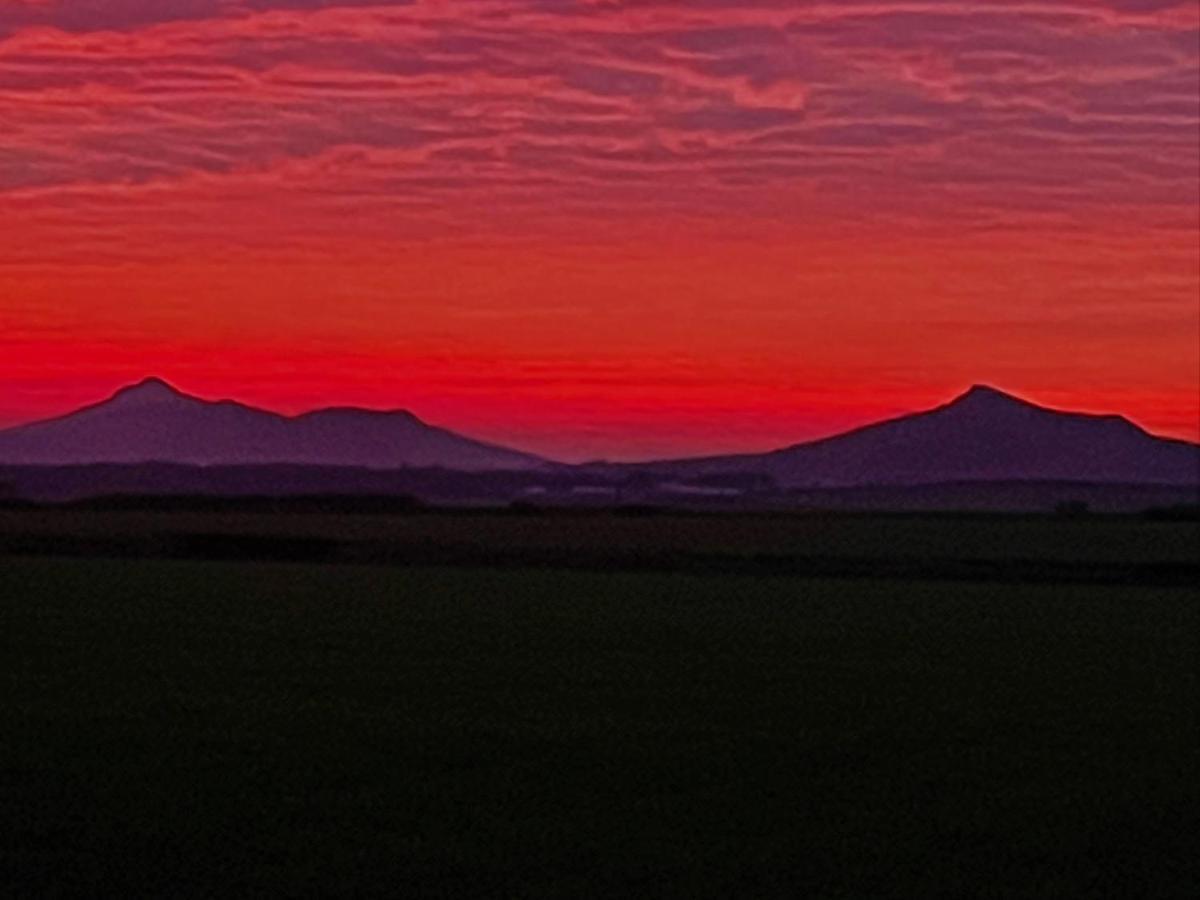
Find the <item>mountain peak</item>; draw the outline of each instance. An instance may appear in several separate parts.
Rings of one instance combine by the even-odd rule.
[[[961,401],[972,399],[978,400],[983,399],[996,400],[1000,399],[1019,402],[1017,398],[1006,392],[990,385],[984,384],[974,384],[957,399]]]
[[[0,463],[7,465],[65,465],[167,463],[204,466],[288,465],[372,469],[438,468],[472,472],[529,469],[543,464],[538,458],[422,423],[411,414],[338,409],[295,416],[283,415],[230,400],[211,400],[186,394],[162,378],[149,377],[116,391],[108,399],[58,418],[0,432]]]
[[[943,409],[985,411],[1021,408],[1026,409],[1038,409],[1037,405],[992,386],[983,384],[976,384],[946,405]]]
[[[130,403],[147,404],[153,404],[192,399],[161,378],[155,377],[150,377],[138,382],[120,389],[113,395],[112,400],[119,401],[126,405]]]

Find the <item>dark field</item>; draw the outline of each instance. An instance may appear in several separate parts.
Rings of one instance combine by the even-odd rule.
[[[0,508],[0,555],[274,560],[319,562],[697,572],[724,574],[921,578],[1032,583],[1113,583],[1191,586],[1200,578],[1200,520],[1157,521],[1135,516],[792,514],[697,514],[637,509],[582,512],[436,511],[366,514],[340,511],[347,504],[366,505],[361,499],[327,501],[339,511],[320,511],[304,500],[298,508],[269,509],[282,501],[212,501],[200,497],[157,501],[168,505],[160,509]]]
[[[1113,520],[895,519],[767,520],[466,517],[197,517],[8,512],[0,516],[0,540],[107,538],[113,559],[0,556],[0,642],[5,687],[0,713],[0,848],[5,896],[788,897],[1194,897],[1197,882],[1200,596],[1194,585],[1196,524]],[[334,546],[491,552],[504,566],[436,567],[146,558],[162,534],[321,538]],[[1081,577],[1062,584],[932,568],[933,579],[696,573],[687,565],[769,559],[1049,561]],[[582,571],[521,565],[530,545],[560,553],[620,548],[642,571]],[[1145,566],[1173,566],[1157,585],[1136,583]],[[1124,578],[1082,577],[1120,563]]]

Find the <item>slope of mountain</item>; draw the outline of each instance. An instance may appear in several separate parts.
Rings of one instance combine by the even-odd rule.
[[[205,465],[227,464],[250,465],[283,463],[374,468],[435,467],[465,471],[534,469],[544,463],[538,457],[473,440],[427,424],[406,411],[380,412],[336,407],[290,418],[229,401],[209,402],[182,393],[159,379],[150,379],[119,391],[109,400],[57,419],[0,431],[0,463],[28,465],[165,462]]]
[[[936,409],[864,427],[853,432],[768,453],[659,463],[645,467],[654,472],[682,477],[739,473],[768,475],[781,487],[834,487],[876,485],[908,485],[974,481],[1061,481],[1102,483],[1200,485],[1200,445],[1155,437],[1123,417],[1079,414],[1044,408],[989,387],[976,386],[949,404]]]

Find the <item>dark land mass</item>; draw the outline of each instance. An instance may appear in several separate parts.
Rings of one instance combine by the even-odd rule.
[[[374,469],[291,465],[257,466],[196,466],[160,463],[65,466],[0,466],[0,500],[58,503],[117,496],[155,498],[347,497],[365,507],[409,500],[435,506],[504,506],[522,504],[546,508],[640,506],[719,511],[796,510],[1052,512],[1069,503],[1103,513],[1135,513],[1157,508],[1200,504],[1200,485],[1063,481],[977,481],[828,488],[781,488],[768,476],[742,473],[659,476],[635,467],[551,467],[536,471],[461,472],[443,468]]]
[[[1192,585],[1200,581],[1200,509],[1167,508],[1142,516],[1099,516],[1068,508],[1056,515],[701,512],[645,507],[542,510],[532,507],[448,510],[424,507],[406,498],[302,497],[131,497],[100,498],[66,505],[0,507],[0,555],[314,562],[334,564],[437,565],[860,578],[904,578],[994,582]]]
[[[5,896],[538,898],[1061,897],[1190,898],[1200,877],[1193,837],[1200,829],[1196,660],[1200,657],[1200,594],[1194,581],[1074,579],[1091,566],[1196,566],[1199,523],[1126,517],[616,515],[608,513],[342,513],[7,509],[0,523],[0,655],[5,669],[0,707],[0,841]],[[987,576],[931,580],[916,573],[832,578],[738,569],[761,556],[897,562],[1035,560],[1068,574],[1067,582]],[[219,558],[246,540],[252,557],[274,540],[419,548],[488,549],[502,564],[443,567]],[[66,538],[141,542],[165,535],[207,535],[209,559],[63,558],[55,542]],[[580,547],[614,552],[605,572],[516,563],[530,549],[570,555]],[[615,559],[678,561],[681,553],[708,555],[709,567],[616,568]],[[12,539],[47,537],[42,548],[12,547]]]
[[[210,402],[186,395],[153,378],[124,390],[104,402],[58,419],[0,431],[0,483],[19,498],[44,501],[114,494],[301,494],[410,495],[426,503],[461,504],[532,502],[548,505],[657,504],[688,508],[977,509],[1044,511],[1066,501],[1115,512],[1200,501],[1200,445],[1153,436],[1125,418],[1048,409],[991,388],[976,387],[944,406],[769,453],[632,464],[565,465],[473,440],[430,425],[405,411],[330,409],[288,417],[230,401]]]
[[[5,896],[538,898],[1189,897],[1200,880],[1193,836],[1200,831],[1200,526],[1196,446],[1154,438],[1124,420],[1054,412],[983,389],[944,408],[772,455],[627,466],[555,466],[435,431],[407,415],[333,411],[299,422],[311,455],[287,464],[217,465],[249,434],[258,464],[286,451],[295,420],[184,398],[154,382],[97,414],[117,463],[0,467],[0,858]],[[95,419],[0,437],[0,451],[84,453]],[[172,463],[145,462],[136,423],[196,456]],[[343,426],[374,435],[357,449],[381,465],[312,465],[342,451]],[[213,422],[226,450],[200,440]]]

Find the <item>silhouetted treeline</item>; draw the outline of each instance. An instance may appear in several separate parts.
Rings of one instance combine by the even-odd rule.
[[[114,511],[292,514],[403,514],[424,509],[428,506],[417,498],[406,496],[339,495],[255,496],[169,495],[143,495],[129,494],[89,498],[59,505],[81,510]]]
[[[597,546],[585,549],[528,544],[518,540],[478,542],[465,533],[458,539],[362,540],[278,534],[246,534],[206,531],[97,536],[74,534],[0,534],[0,555],[99,558],[175,559],[401,566],[434,566],[644,572],[670,572],[735,576],[917,580],[1035,584],[1110,584],[1188,586],[1200,579],[1200,567],[1194,562],[1150,562],[1049,559],[828,555],[694,551],[665,548],[623,548],[616,546]]]
[[[1146,518],[1159,521],[1179,521],[1200,522],[1200,504],[1185,504],[1168,507],[1162,507],[1149,510],[1145,513]]]
[[[408,512],[421,506],[532,509],[624,509],[631,514],[659,509],[723,511],[961,512],[1056,513],[1060,515],[1139,513],[1154,509],[1159,516],[1187,517],[1200,503],[1199,489],[1173,485],[1052,482],[978,482],[787,489],[761,474],[697,474],[684,478],[617,466],[553,467],[538,471],[462,472],[443,469],[372,470],[288,465],[213,467],[155,464],[0,468],[0,504],[12,505],[22,500],[51,503],[94,501],[110,508],[274,509],[379,512]]]

